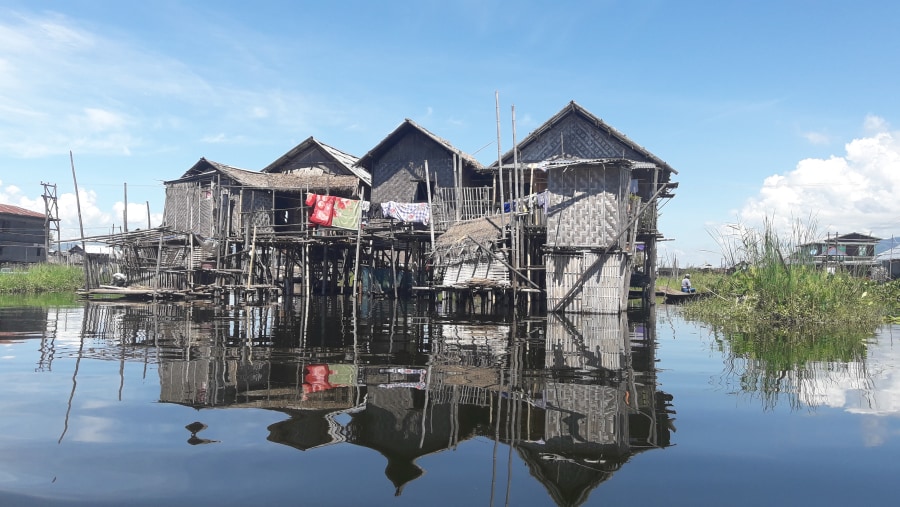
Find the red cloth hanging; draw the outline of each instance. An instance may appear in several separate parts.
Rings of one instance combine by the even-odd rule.
[[[306,205],[314,207],[309,220],[311,223],[330,227],[332,224],[335,196],[329,196],[313,194],[307,194]]]

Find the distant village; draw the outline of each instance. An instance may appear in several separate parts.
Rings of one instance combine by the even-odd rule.
[[[552,312],[619,313],[631,304],[652,305],[657,273],[657,246],[665,238],[657,226],[660,205],[675,195],[677,170],[573,101],[488,167],[408,118],[361,158],[309,137],[260,170],[249,170],[202,158],[181,175],[165,182],[164,222],[158,227],[89,238],[91,242],[107,245],[111,254],[88,254],[83,245],[52,255],[52,229],[59,224],[51,206],[43,213],[0,204],[0,262],[4,267],[63,259],[85,265],[84,295],[167,298],[210,298],[232,304],[259,304],[288,300],[295,296],[350,294],[384,297],[441,297],[462,309],[476,305],[516,306],[522,304]],[[802,246],[824,269],[849,269],[862,275],[896,276],[893,251],[875,256],[879,238],[853,233]]]

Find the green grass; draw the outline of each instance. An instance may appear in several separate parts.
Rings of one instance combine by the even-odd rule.
[[[17,270],[11,273],[0,274],[0,294],[33,294],[51,292],[73,292],[84,285],[84,275],[81,268],[77,267],[48,264],[35,264],[22,271]]]

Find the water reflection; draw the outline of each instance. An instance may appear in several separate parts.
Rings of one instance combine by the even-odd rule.
[[[900,350],[893,346],[892,327],[886,326],[873,335],[857,332],[837,332],[813,336],[756,336],[744,334],[716,335],[714,344],[724,355],[727,363],[721,379],[733,391],[758,400],[764,409],[773,410],[781,403],[787,403],[791,409],[815,409],[819,407],[843,408],[851,412],[881,415],[900,413],[900,397],[896,396],[894,387],[900,385],[900,378],[895,375],[897,365],[900,365]]]
[[[382,474],[392,483],[396,496],[425,472],[418,463],[421,458],[457,448],[464,441],[479,439],[493,443],[495,460],[505,450],[514,451],[558,505],[581,505],[595,488],[623,466],[637,452],[669,446],[673,424],[672,396],[656,389],[654,316],[554,316],[520,320],[471,317],[467,320],[436,317],[413,303],[371,302],[363,317],[354,321],[352,305],[342,299],[305,300],[289,312],[275,307],[223,308],[205,305],[104,304],[86,303],[77,357],[155,365],[159,375],[159,401],[198,408],[198,420],[187,425],[189,445],[217,443],[201,436],[206,427],[203,408],[257,408],[282,412],[286,418],[269,426],[267,440],[312,454],[335,444],[376,450],[387,460]],[[78,382],[73,378],[73,397]]]

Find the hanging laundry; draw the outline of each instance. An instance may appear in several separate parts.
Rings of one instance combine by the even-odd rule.
[[[330,226],[334,227],[352,230],[358,230],[360,222],[362,208],[359,200],[354,200],[343,198],[336,198],[334,203],[332,225]]]
[[[428,203],[400,203],[392,201],[381,203],[383,216],[410,223],[421,223],[428,226],[431,216],[431,211]]]
[[[328,196],[309,193],[305,202],[307,206],[314,208],[310,217],[310,222],[320,225],[327,226],[331,226],[333,218],[335,196]]]

